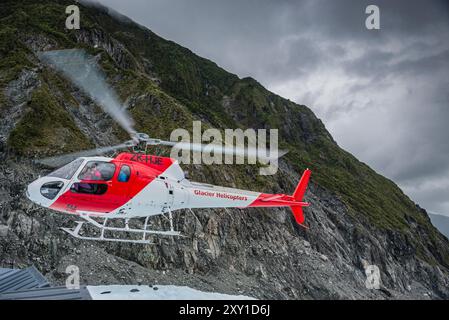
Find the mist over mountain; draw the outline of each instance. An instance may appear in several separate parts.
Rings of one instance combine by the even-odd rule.
[[[72,1],[2,1],[0,8],[0,267],[23,266],[33,264],[55,284],[65,284],[65,267],[75,264],[81,269],[81,283],[96,285],[151,283],[188,286],[199,289],[260,298],[293,299],[303,298],[332,299],[448,298],[449,242],[432,224],[426,211],[411,201],[394,182],[380,175],[338,146],[323,124],[307,106],[296,104],[267,90],[253,78],[238,78],[215,64],[129,20],[119,18],[100,5],[81,4],[81,30],[65,30],[65,9]],[[33,159],[119,143],[127,139],[127,134],[84,93],[64,77],[42,63],[37,56],[43,51],[80,48],[96,58],[109,83],[135,120],[137,130],[166,140],[176,127],[191,130],[193,121],[201,120],[204,128],[252,128],[279,129],[280,147],[290,152],[281,158],[278,174],[271,176],[260,176],[255,165],[185,165],[192,180],[265,192],[292,193],[304,168],[312,169],[312,180],[305,198],[312,205],[304,210],[309,230],[297,226],[288,209],[211,209],[175,212],[175,226],[186,238],[154,237],[154,245],[91,242],[74,239],[61,231],[59,227],[73,224],[76,218],[32,205],[24,195],[26,185],[49,170],[33,163]],[[366,265],[377,265],[381,273],[382,291],[366,288]],[[168,156],[169,150],[157,148],[153,151]],[[159,218],[154,218],[155,227],[162,223]]]

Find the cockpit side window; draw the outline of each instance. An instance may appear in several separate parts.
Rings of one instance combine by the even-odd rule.
[[[98,195],[102,195],[106,193],[108,188],[108,185],[103,183],[75,183],[70,187],[71,192],[76,193],[87,194]]]
[[[106,181],[111,180],[114,174],[115,170],[115,166],[113,163],[98,161],[89,161],[85,166],[81,172],[78,177],[81,180],[91,180]]]
[[[58,178],[70,180],[81,165],[82,164],[84,160],[80,158],[75,160],[64,166],[54,171],[47,175],[47,176],[52,177],[56,177]]]
[[[128,182],[130,178],[131,173],[131,169],[130,168],[128,165],[123,165],[120,170],[119,175],[118,173],[117,180],[120,182]]]

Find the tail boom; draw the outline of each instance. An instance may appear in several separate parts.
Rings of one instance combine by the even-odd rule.
[[[249,207],[290,207],[293,213],[294,218],[298,224],[303,226],[304,220],[304,216],[302,208],[309,206],[309,203],[303,202],[303,198],[305,194],[307,188],[311,173],[310,169],[306,169],[303,174],[293,194],[294,195],[276,194],[260,194],[258,198],[254,202],[249,205]]]

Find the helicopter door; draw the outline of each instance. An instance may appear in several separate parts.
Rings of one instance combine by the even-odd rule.
[[[130,199],[130,185],[133,179],[132,170],[133,172],[132,166],[127,164],[118,164],[114,175],[110,180],[105,182],[108,187],[105,196],[93,194],[92,197],[93,201],[97,202],[101,207],[106,209],[108,213],[122,206],[127,203]]]
[[[71,185],[70,190],[67,194],[66,203],[67,201],[69,209],[80,211],[98,211],[102,212],[101,205],[97,199],[99,197],[103,196],[107,192],[108,186],[105,182],[101,183],[97,181],[79,181],[81,182],[76,182]]]
[[[77,199],[78,206],[77,211],[86,211],[102,213],[106,213],[112,211],[126,202],[126,198],[128,195],[127,189],[122,187],[117,180],[120,168],[113,163],[102,161],[89,161],[78,176],[79,181],[73,183],[70,189],[72,197]]]
[[[122,203],[126,203],[130,198],[130,186],[133,182],[134,177],[133,173],[133,169],[131,165],[127,164],[123,164],[117,167],[119,167],[112,181],[113,185],[113,188],[111,188],[111,194],[116,198],[118,202]]]

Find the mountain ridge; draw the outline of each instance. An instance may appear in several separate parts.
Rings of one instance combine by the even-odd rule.
[[[35,54],[44,50],[79,47],[98,57],[101,67],[135,119],[139,130],[164,138],[176,127],[190,128],[193,120],[203,120],[204,127],[231,128],[279,128],[282,148],[291,150],[280,163],[280,173],[270,178],[258,176],[255,167],[226,166],[225,170],[211,166],[186,166],[194,179],[229,186],[276,192],[292,190],[305,166],[312,169],[312,185],[306,197],[313,205],[304,212],[312,231],[307,232],[295,226],[289,212],[282,210],[261,210],[239,211],[207,210],[197,213],[197,222],[185,213],[179,214],[178,225],[189,237],[186,241],[160,240],[158,247],[140,250],[121,245],[97,245],[104,255],[136,262],[147,269],[156,270],[186,271],[191,275],[222,274],[229,277],[234,272],[241,275],[247,290],[259,290],[255,296],[285,298],[336,298],[387,297],[364,287],[363,261],[381,265],[384,285],[398,297],[413,294],[407,289],[416,283],[421,297],[429,291],[436,297],[448,298],[446,285],[449,263],[448,241],[432,225],[426,212],[413,203],[392,181],[381,176],[349,153],[341,149],[309,108],[294,103],[268,91],[251,77],[241,79],[173,42],[163,39],[144,27],[130,22],[122,23],[96,6],[82,6],[82,30],[63,30],[67,1],[46,1],[36,4],[31,1],[6,1],[1,4],[0,33],[0,110],[6,110],[0,124],[5,163],[1,168],[0,179],[5,198],[3,204],[10,212],[3,211],[1,220],[9,229],[8,237],[0,240],[2,261],[31,262],[37,254],[43,261],[38,267],[57,281],[61,281],[62,275],[54,270],[61,267],[59,260],[75,260],[89,270],[100,263],[91,257],[87,266],[79,257],[90,256],[89,245],[63,236],[55,230],[68,220],[42,209],[36,209],[16,196],[21,188],[41,171],[30,165],[28,158],[77,150],[90,146],[112,144],[126,139],[126,134],[99,111],[95,105],[62,77],[40,64]],[[50,253],[37,235],[32,236],[27,225],[37,224],[38,233],[61,250]],[[12,248],[22,245],[32,238],[22,258],[15,255]],[[6,185],[11,170],[18,178],[14,184]],[[279,254],[279,261],[293,270],[286,271],[274,261]],[[77,257],[70,250],[79,246],[83,249]],[[26,167],[32,176],[27,176],[19,171]],[[89,281],[100,282],[99,278],[88,277]],[[253,288],[265,284],[268,289]],[[270,279],[276,279],[278,284],[270,284]],[[305,275],[297,274],[296,269],[302,270]],[[18,159],[18,164],[11,164],[12,159]]]

